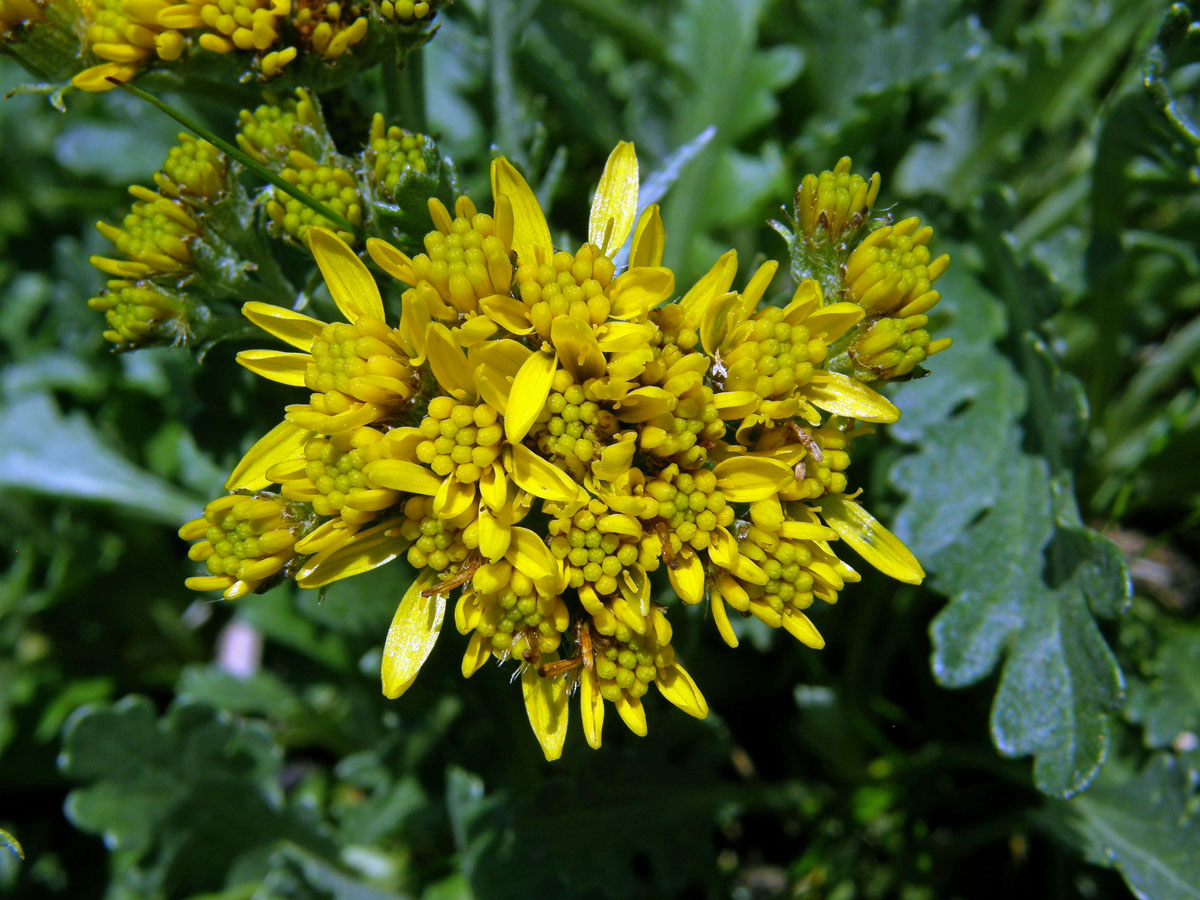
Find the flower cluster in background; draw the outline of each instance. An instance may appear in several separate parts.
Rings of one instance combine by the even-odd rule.
[[[333,72],[331,64],[365,49],[363,65],[377,63],[382,45],[391,43],[404,52],[424,42],[439,2],[316,2],[312,0],[185,0],[179,4],[163,0],[1,0],[0,5],[0,46],[32,71],[69,79],[71,85],[85,91],[108,91],[114,86],[111,80],[129,81],[156,64],[195,63],[199,71],[219,65],[212,55],[230,57],[240,80],[271,81],[298,61]],[[339,77],[346,78],[358,67],[341,67]]]
[[[153,180],[158,191],[135,185],[129,189],[135,201],[119,224],[97,223],[99,232],[113,243],[120,256],[92,256],[92,264],[114,279],[89,305],[105,314],[109,327],[104,336],[123,349],[158,344],[197,343],[213,323],[210,308],[255,298],[274,303],[295,295],[275,257],[280,248],[267,246],[259,237],[259,221],[266,219],[266,233],[301,246],[311,225],[338,227],[298,197],[270,185],[251,198],[238,180],[243,167],[206,141],[182,133]],[[337,152],[317,102],[301,88],[294,96],[240,112],[236,140],[243,153],[355,228],[393,235],[407,219],[424,220],[426,198],[447,194],[451,177],[432,139],[387,125],[377,114],[361,149],[350,157]],[[353,231],[339,230],[339,236],[352,244],[359,239]]]
[[[607,702],[637,735],[647,732],[643,697],[652,685],[677,708],[703,718],[708,704],[672,649],[671,607],[706,603],[725,643],[738,645],[737,617],[753,617],[817,649],[825,642],[806,613],[817,600],[831,605],[858,574],[837,552],[843,544],[889,576],[915,584],[925,575],[908,550],[865,510],[846,482],[850,442],[900,413],[867,383],[914,375],[920,362],[950,344],[929,339],[926,314],[939,298],[932,286],[948,259],[929,259],[930,230],[870,217],[879,182],[849,174],[849,160],[801,183],[790,240],[793,252],[812,257],[825,275],[772,291],[777,262],[760,265],[739,290],[737,254],[725,253],[698,282],[682,290],[662,261],[666,235],[656,205],[638,211],[638,163],[631,143],[612,152],[595,194],[585,242],[573,250],[554,246],[542,208],[524,179],[504,157],[493,162],[491,213],[460,196],[451,209],[435,197],[427,203],[433,226],[415,257],[376,237],[364,242],[369,258],[401,286],[400,319],[389,318],[376,279],[345,239],[312,220],[294,229],[269,206],[277,225],[306,240],[344,321],[327,323],[286,307],[252,300],[242,308],[247,318],[293,349],[243,351],[238,362],[268,379],[308,391],[235,467],[223,496],[180,532],[209,571],[188,586],[234,599],[292,577],[302,587],[318,588],[403,558],[418,571],[387,633],[382,668],[384,693],[402,695],[432,650],[452,601],[454,626],[464,637],[462,672],[469,677],[491,658],[516,664],[531,725],[548,759],[561,754],[574,687],[587,743],[599,747]],[[297,105],[276,121],[258,113],[243,115],[242,137],[265,157],[292,145],[282,138],[271,147],[257,134],[288,134],[307,114]],[[368,153],[397,153],[409,138],[375,122]],[[629,241],[628,266],[619,271],[613,257]],[[368,172],[388,181],[377,156]]]

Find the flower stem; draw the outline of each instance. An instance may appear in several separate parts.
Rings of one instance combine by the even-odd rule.
[[[381,79],[389,122],[397,122],[403,129],[423,133],[427,131],[423,53],[419,49],[408,54],[401,65],[394,44],[383,60],[381,68]]]
[[[132,85],[110,77],[108,81],[156,107],[189,130],[210,143],[260,177],[299,201],[344,230],[362,238],[364,233],[361,227],[355,225],[328,207],[289,183],[230,143],[222,139],[206,128],[173,108],[158,98]]]

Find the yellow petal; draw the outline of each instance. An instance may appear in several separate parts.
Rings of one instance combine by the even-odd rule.
[[[476,397],[476,387],[472,374],[473,370],[462,349],[449,330],[442,323],[434,322],[428,328],[426,335],[426,346],[429,364],[438,383],[447,393],[461,401],[470,401]]]
[[[625,141],[619,143],[610,155],[599,182],[591,207],[589,219],[589,242],[600,248],[601,252],[611,256],[623,245],[633,226],[636,213],[639,184],[638,164],[634,144]]]
[[[647,727],[644,709],[639,698],[632,698],[623,692],[615,703],[616,710],[625,724],[634,734],[644,737],[647,733]]]
[[[730,622],[721,593],[719,590],[712,592],[712,601],[711,605],[714,621],[722,638],[730,648],[736,648],[739,643]]]
[[[678,558],[676,568],[668,567],[668,573],[671,584],[682,601],[687,604],[697,604],[704,599],[705,575],[703,566],[697,555],[690,553]]]
[[[641,422],[671,411],[676,404],[677,398],[662,388],[647,385],[630,392],[616,405],[618,419],[627,422]]]
[[[701,326],[701,341],[706,353],[715,357],[725,341],[727,336],[739,313],[739,299],[737,294],[732,292],[724,295],[719,295],[710,302],[702,317]]]
[[[464,678],[469,678],[479,670],[492,655],[490,641],[486,639],[476,631],[470,639],[462,660],[461,669]]]
[[[512,478],[520,488],[537,497],[554,502],[570,503],[578,497],[581,489],[568,474],[536,454],[522,444],[512,444],[511,449],[511,464],[508,468]]]
[[[754,314],[762,297],[778,269],[779,263],[774,260],[767,260],[757,270],[741,294],[740,303],[740,319],[745,320]]]
[[[847,499],[842,495],[831,495],[822,500],[820,506],[821,517],[841,538],[870,564],[888,576],[909,584],[920,584],[926,575],[919,563],[908,548],[859,504]]]
[[[376,264],[391,276],[404,283],[416,287],[417,279],[413,271],[411,258],[387,242],[376,238],[369,238],[366,243],[367,251]]]
[[[735,420],[744,418],[750,414],[759,406],[760,398],[752,391],[738,391],[722,392],[714,395],[714,403],[722,419]]]
[[[861,306],[846,301],[829,305],[813,312],[805,318],[804,323],[813,337],[821,338],[827,343],[831,343],[839,338],[864,317],[865,313]]]
[[[509,395],[509,403],[505,413],[505,433],[508,440],[515,443],[522,441],[542,411],[548,397],[557,367],[557,357],[542,350],[529,355],[514,378]]]
[[[608,514],[600,517],[596,523],[596,528],[602,533],[614,533],[639,538],[642,533],[642,526],[638,519],[630,515],[622,514]]]
[[[501,466],[497,463],[493,463],[483,474],[479,482],[481,496],[488,509],[499,513],[508,503],[508,481]]]
[[[665,232],[658,204],[652,204],[643,211],[635,229],[629,261],[630,269],[644,266],[660,267],[665,249]]]
[[[544,678],[539,675],[536,666],[526,666],[521,676],[523,696],[531,727],[541,746],[547,760],[552,761],[560,758],[568,727],[569,717],[567,682],[566,678]]]
[[[367,463],[362,469],[373,487],[388,488],[408,493],[421,494],[427,496],[435,496],[441,487],[443,479],[421,465],[403,460],[383,459]]]
[[[804,396],[815,406],[832,414],[874,423],[894,423],[900,418],[900,412],[887,398],[856,380],[840,373],[823,373],[814,374],[811,382],[804,390]]]
[[[610,482],[629,471],[634,456],[636,452],[636,441],[627,439],[605,447],[601,452],[600,458],[592,462],[592,471],[596,478]]]
[[[475,316],[468,319],[460,326],[456,328],[452,332],[461,347],[470,347],[476,345],[490,337],[497,331],[497,324],[485,316]]]
[[[737,457],[722,461],[714,467],[718,487],[729,501],[743,503],[766,499],[775,495],[784,484],[794,479],[793,471],[785,464],[777,460],[760,457]]]
[[[389,521],[356,534],[349,542],[330,550],[319,553],[307,560],[296,577],[297,584],[303,588],[321,587],[339,580],[368,572],[388,563],[405,551],[411,542],[398,533],[396,520]]]
[[[545,583],[557,579],[559,572],[559,564],[541,537],[531,530],[514,526],[511,530],[511,541],[505,557],[515,568],[535,581]]]
[[[806,615],[792,608],[788,608],[782,617],[782,626],[785,630],[802,643],[814,649],[822,649],[825,644],[824,639]]]
[[[426,597],[421,593],[433,583],[433,576],[421,575],[412,583],[399,604],[389,629],[385,643],[381,670],[384,695],[391,699],[398,698],[410,687],[422,666],[432,651],[441,629],[446,607],[446,596],[442,594]]]
[[[544,214],[536,197],[521,174],[502,156],[493,160],[491,171],[491,181],[493,197],[498,200],[503,194],[512,208],[513,224],[512,248],[517,254],[519,264],[531,262],[536,264],[551,257],[553,250],[550,233]]]
[[[703,719],[707,717],[709,710],[705,699],[693,680],[683,667],[676,663],[658,670],[656,685],[663,696],[679,709],[696,718]]]
[[[485,508],[481,507],[478,512],[479,530],[479,551],[487,560],[497,560],[502,559],[508,549],[511,539],[511,530],[500,522]]]
[[[551,326],[551,341],[558,352],[559,359],[563,365],[575,378],[578,383],[584,383],[587,379],[603,376],[606,368],[605,358],[599,347],[597,340],[590,325],[580,320],[566,316],[559,316],[554,319]]]
[[[594,749],[599,749],[601,745],[603,721],[604,717],[604,704],[594,672],[590,669],[585,669],[582,674],[580,684],[580,703],[584,734],[588,744]]]
[[[383,305],[376,282],[360,259],[336,234],[313,225],[307,232],[309,247],[321,271],[330,293],[339,309],[349,322],[354,323],[363,318],[369,318],[384,321]]]
[[[742,582],[759,585],[766,585],[769,579],[764,570],[749,559],[739,553],[736,539],[722,526],[718,526],[711,534],[711,542],[708,550],[710,560],[716,565],[730,572]]]
[[[674,290],[674,274],[671,269],[663,267],[642,267],[635,269],[631,269],[623,274],[612,284],[609,294],[611,302],[611,317],[615,319],[638,319],[669,298]]]
[[[285,421],[276,426],[253,445],[236,465],[225,486],[228,491],[243,490],[257,491],[266,488],[271,482],[266,477],[266,471],[279,462],[297,457],[306,443],[313,436],[313,432],[299,428],[289,422]]]
[[[476,493],[474,484],[464,484],[449,476],[442,483],[434,497],[432,506],[435,516],[442,519],[454,519],[460,516],[476,503]]]
[[[479,304],[481,309],[486,316],[512,334],[528,334],[533,330],[529,321],[528,312],[524,304],[515,298],[501,295],[493,295],[479,299]]]
[[[701,317],[714,298],[728,293],[737,269],[737,251],[731,250],[720,257],[713,266],[684,296],[679,302],[684,314],[684,326],[695,328],[700,325]]]
[[[255,324],[270,334],[303,351],[310,351],[314,339],[326,326],[323,322],[285,308],[255,301],[244,303],[241,312]]]
[[[256,374],[273,381],[290,386],[301,387],[305,386],[305,374],[308,364],[313,361],[310,353],[291,353],[269,350],[249,350],[239,352],[236,357],[238,363]]]

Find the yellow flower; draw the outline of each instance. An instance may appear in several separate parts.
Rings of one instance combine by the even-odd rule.
[[[649,311],[667,299],[674,290],[674,273],[660,265],[664,243],[661,220],[656,206],[647,207],[637,224],[628,269],[616,277],[612,257],[634,230],[638,191],[638,163],[633,145],[622,141],[611,153],[594,196],[589,219],[588,240],[575,254],[554,250],[545,216],[532,190],[513,166],[503,157],[494,160],[490,177],[498,208],[503,198],[511,207],[514,220],[512,246],[517,256],[515,298],[493,298],[482,306],[486,315],[514,335],[536,334],[543,346],[526,363],[527,369],[520,374],[517,405],[505,423],[511,438],[521,439],[541,413],[559,364],[571,371],[578,383],[615,374],[617,380],[625,383],[638,376],[648,361],[655,327],[647,319]],[[599,394],[607,399],[620,399],[628,389],[619,386],[613,394]]]
[[[199,591],[222,590],[225,599],[235,600],[263,588],[276,576],[285,576],[298,561],[294,547],[298,538],[311,524],[298,508],[271,495],[254,495],[233,494],[213,501],[206,506],[203,517],[189,522],[178,533],[183,540],[197,541],[188,552],[191,559],[204,562],[210,575],[186,579],[188,588]]]
[[[97,230],[116,245],[128,260],[117,260],[93,255],[88,262],[107,274],[126,279],[139,279],[161,275],[183,275],[192,269],[191,242],[201,234],[202,225],[180,202],[135,184],[128,191],[135,199],[130,212],[123,220],[120,228],[103,222],[97,224]]]
[[[858,229],[865,221],[878,195],[881,183],[879,172],[874,173],[869,181],[850,172],[851,162],[850,157],[842,157],[832,170],[804,176],[795,198],[797,225],[806,237],[836,241]]]
[[[591,626],[584,626],[582,672],[580,684],[580,703],[585,738],[592,748],[600,748],[605,700],[613,704],[622,720],[633,733],[643,737],[648,731],[642,699],[652,682],[669,702],[690,715],[702,719],[708,715],[708,704],[688,673],[677,661],[671,644],[672,630],[661,609],[656,606],[649,611],[648,626],[642,634],[633,632],[609,612],[593,616]]]
[[[39,4],[33,0],[0,0],[0,37],[10,30],[27,22],[36,22],[42,18],[42,10]]]
[[[496,324],[483,314],[487,303],[508,300],[513,273],[510,259],[513,223],[510,205],[498,201],[495,217],[480,212],[467,196],[456,199],[454,218],[440,200],[431,197],[427,204],[435,228],[424,236],[425,252],[411,258],[385,241],[374,238],[367,240],[367,250],[378,266],[409,287],[402,296],[401,330],[416,366],[425,361],[427,325],[435,320],[448,327],[461,348],[471,348],[498,332]]]
[[[409,363],[396,331],[385,323],[382,301],[374,279],[359,258],[335,234],[315,226],[308,230],[309,247],[325,279],[326,286],[348,323],[328,324],[287,309],[253,301],[243,306],[243,314],[259,327],[303,352],[295,353],[267,350],[245,351],[237,355],[240,364],[262,376],[283,384],[308,388],[313,394],[308,404],[287,407],[287,420],[295,429],[334,435],[397,416],[407,407],[415,391],[419,374]]]
[[[111,78],[128,82],[146,65],[155,59],[178,60],[185,47],[185,38],[174,28],[160,24],[157,16],[169,6],[165,0],[94,0],[82,6],[86,20],[84,46],[94,56],[107,61],[83,70],[72,78],[71,84],[85,91],[98,92],[110,90],[114,85],[106,79]]]
[[[105,339],[123,348],[141,346],[158,342],[172,343],[184,336],[187,327],[184,304],[180,295],[157,288],[150,284],[125,280],[109,281],[104,293],[87,301],[90,308],[104,312],[109,329],[104,332]]]
[[[933,282],[945,263],[928,261],[926,233],[905,222],[867,238],[827,289],[803,279],[784,306],[763,301],[779,264],[769,261],[736,292],[737,255],[729,251],[675,304],[672,272],[661,267],[664,232],[654,207],[636,223],[638,168],[633,145],[622,143],[611,153],[592,206],[587,241],[574,253],[554,250],[543,211],[523,178],[502,158],[491,168],[494,215],[482,214],[468,198],[427,203],[434,226],[413,258],[377,238],[366,242],[371,259],[404,285],[399,326],[386,325],[379,289],[361,261],[339,237],[317,226],[306,232],[315,258],[346,323],[328,325],[287,309],[249,303],[246,315],[302,352],[250,351],[239,362],[275,381],[307,387],[314,395],[249,450],[226,486],[252,492],[279,485],[278,507],[304,512],[282,564],[301,587],[319,587],[369,571],[404,555],[419,574],[399,603],[385,642],[381,675],[385,695],[398,698],[411,685],[436,644],[455,593],[454,624],[466,641],[461,670],[469,678],[490,658],[517,663],[529,723],[548,760],[560,757],[568,730],[570,693],[578,686],[585,739],[599,747],[606,700],[635,734],[647,733],[642,699],[652,682],[673,705],[698,718],[708,714],[703,695],[675,657],[665,610],[650,601],[661,568],[682,605],[709,602],[723,640],[738,644],[729,609],[787,631],[811,648],[825,643],[806,612],[818,600],[832,604],[858,573],[834,554],[836,540],[894,579],[917,584],[925,574],[910,552],[847,491],[848,444],[872,423],[894,422],[900,411],[858,377],[868,363],[895,376],[936,345],[923,330]],[[800,186],[807,231],[847,239],[867,217],[879,183],[850,176],[847,161]],[[275,163],[324,152],[316,109],[303,98],[288,108],[243,117],[243,147]],[[254,546],[227,547],[213,530],[214,574],[194,586],[226,589],[267,571]],[[402,178],[380,157],[416,153],[419,143],[372,124],[373,191]],[[630,267],[619,273],[612,258],[632,233]]]
[[[179,144],[171,148],[160,172],[155,174],[154,180],[162,194],[176,200],[183,196],[196,197],[212,204],[225,192],[228,173],[228,160],[216,147],[206,141],[197,139],[186,133],[179,133]]]

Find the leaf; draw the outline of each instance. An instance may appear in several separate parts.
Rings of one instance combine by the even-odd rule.
[[[79,413],[63,416],[49,395],[39,393],[18,398],[0,407],[0,486],[56,496],[117,504],[146,519],[173,525],[193,518],[203,501],[186,493],[142,470],[108,447],[90,423]]]
[[[69,793],[65,807],[68,818],[80,829],[103,836],[108,847],[127,865],[149,865],[164,894],[178,896],[222,887],[228,870],[242,863],[252,866],[265,863],[261,849],[286,839],[329,857],[332,848],[302,813],[287,807],[278,785],[283,761],[263,727],[226,718],[205,705],[177,702],[159,720],[149,699],[129,696],[115,705],[84,707],[66,724],[59,764],[64,777],[83,785]]]
[[[774,144],[764,143],[754,166],[743,157],[735,162],[730,153],[742,138],[773,119],[779,112],[778,94],[799,76],[805,59],[801,50],[792,45],[759,46],[759,30],[766,24],[768,4],[761,0],[731,5],[717,0],[686,0],[670,21],[670,56],[689,79],[680,89],[688,99],[674,118],[670,137],[676,145],[691,141],[711,126],[717,130],[714,139],[686,167],[663,207],[664,224],[671,239],[667,245],[668,264],[678,268],[679,248],[688,248],[689,255],[683,269],[700,273],[711,263],[709,243],[691,239],[717,226],[725,227],[758,218],[758,204],[773,192],[785,196],[793,187]],[[754,173],[755,181],[737,181],[730,168]],[[715,181],[737,185],[734,190],[716,190]]]
[[[1165,749],[1189,733],[1200,734],[1200,627],[1194,624],[1178,622],[1161,617],[1162,621],[1158,623],[1159,643],[1152,656],[1141,661],[1142,677],[1131,677],[1125,715],[1130,721],[1143,725],[1145,746],[1154,749]]]
[[[1157,754],[1139,775],[1115,786],[1102,781],[1073,801],[1056,803],[1049,812],[1052,821],[1068,829],[1085,852],[1090,861],[1119,871],[1136,897],[1157,900],[1197,900],[1200,896],[1200,823],[1193,804],[1193,787],[1170,755]]]
[[[1034,782],[1045,793],[1067,797],[1085,788],[1104,762],[1110,739],[1110,715],[1122,698],[1123,678],[1093,618],[1118,614],[1129,592],[1127,571],[1116,547],[1079,525],[1068,471],[1053,471],[1068,457],[1055,416],[1031,421],[1028,433],[1020,426],[1033,411],[1029,391],[1011,362],[990,344],[1002,327],[998,300],[961,269],[952,268],[939,285],[956,317],[949,331],[957,343],[937,364],[934,378],[902,386],[895,395],[905,417],[893,430],[903,441],[919,443],[920,451],[900,462],[893,471],[893,482],[909,496],[897,516],[897,531],[931,573],[931,586],[951,600],[932,625],[934,676],[947,687],[971,685],[1002,666],[991,719],[993,741],[1006,756],[1034,755]],[[988,268],[1011,290],[1010,304],[1024,303],[1023,274],[997,239]],[[1031,345],[1026,339],[1009,348],[1018,361],[1029,364],[1024,376],[1048,380],[1053,360],[1047,354],[1023,355]],[[1059,459],[1050,460],[1029,451],[1048,449]]]

